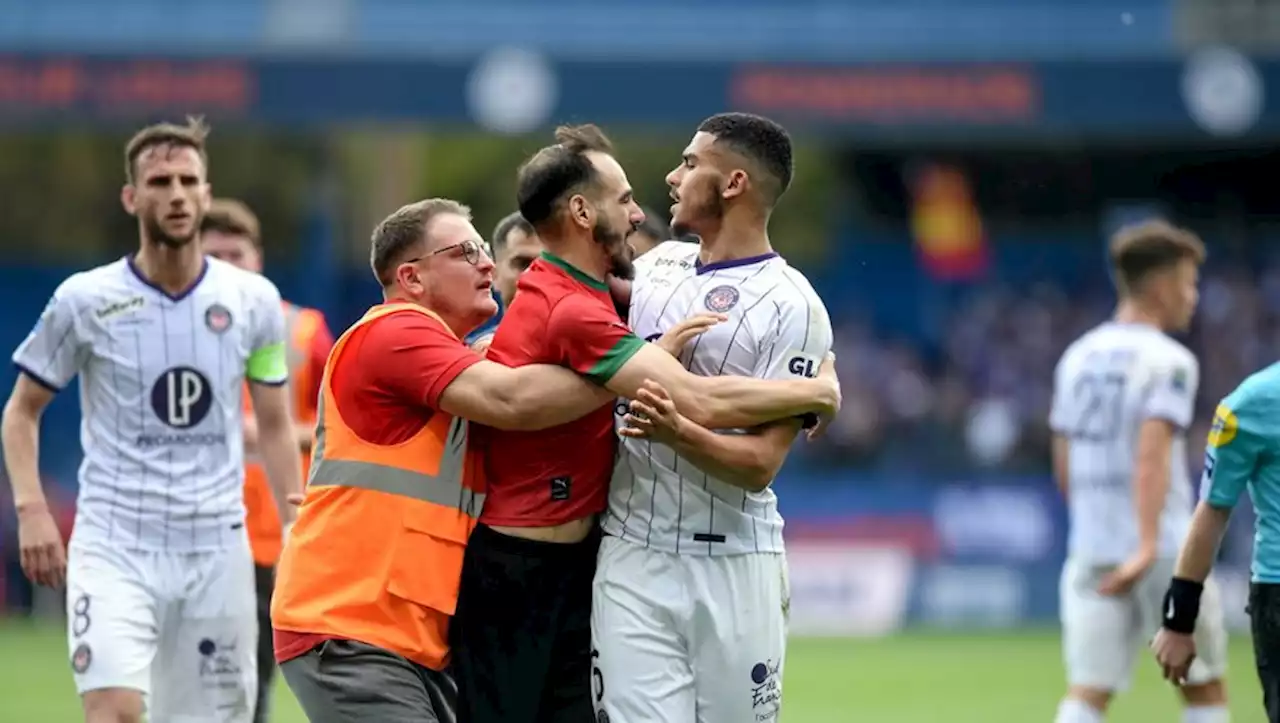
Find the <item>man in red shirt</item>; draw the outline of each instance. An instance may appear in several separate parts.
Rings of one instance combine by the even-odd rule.
[[[539,723],[592,721],[590,649],[591,592],[599,538],[596,516],[603,511],[617,447],[612,404],[604,404],[577,421],[536,432],[482,431],[489,495],[466,552],[453,631],[454,675],[458,683],[460,718],[470,723]],[[701,377],[689,373],[674,356],[636,337],[619,317],[605,280],[612,270],[630,265],[626,237],[644,218],[607,138],[593,125],[557,129],[557,143],[541,150],[521,167],[516,186],[520,212],[533,226],[547,249],[518,280],[518,291],[489,348],[488,358],[509,366],[552,363],[569,368],[621,397],[634,398],[646,379],[668,385],[677,404],[710,428],[752,427],[772,420],[811,413],[832,414],[839,403],[838,384],[829,372],[814,380],[765,381],[738,377]]]
[[[459,340],[497,311],[491,295],[494,265],[466,207],[447,199],[430,199],[403,207],[382,222],[373,234],[371,264],[388,304],[400,305],[400,310],[359,322],[337,343],[323,393],[333,395],[328,425],[342,425],[364,442],[394,455],[395,448],[418,435],[437,412],[503,429],[541,429],[567,422],[611,402],[612,395],[560,366],[529,364],[516,370],[482,358]],[[443,663],[435,669],[368,640],[400,640],[405,651],[427,645],[405,632],[405,626],[362,596],[365,590],[404,592],[383,578],[390,574],[375,556],[391,553],[381,549],[355,553],[370,535],[367,518],[342,505],[326,505],[315,485],[332,486],[332,480],[313,480],[281,558],[272,609],[275,649],[284,677],[312,721],[331,723],[364,721],[454,721],[454,685]],[[334,573],[316,560],[340,561],[355,554],[365,563],[358,576],[334,582]],[[419,606],[414,616],[436,620],[448,616],[447,601],[437,601],[437,607]],[[403,499],[389,492],[373,503],[387,505],[387,515],[395,516]],[[457,574],[424,583],[442,590],[457,589]],[[334,632],[330,620],[354,617],[360,622],[350,630]],[[447,572],[426,565],[418,574],[447,576]],[[362,606],[377,608],[377,612],[353,614]],[[434,315],[422,313],[407,305],[429,309]]]

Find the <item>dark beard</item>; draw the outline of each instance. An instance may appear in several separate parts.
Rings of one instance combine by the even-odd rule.
[[[152,242],[166,247],[175,249],[184,247],[189,244],[195,239],[199,226],[199,220],[193,224],[193,232],[184,238],[180,237],[175,237],[165,232],[156,218],[147,215],[143,221],[148,237]]]
[[[621,232],[613,228],[601,220],[593,230],[593,239],[609,253],[611,266],[609,273],[616,277],[629,280],[634,279],[635,271],[632,261],[632,250],[626,242],[627,233]]]

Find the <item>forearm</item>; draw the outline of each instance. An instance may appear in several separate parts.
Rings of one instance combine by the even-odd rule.
[[[315,421],[312,422],[295,424],[295,438],[298,450],[303,453],[309,453],[312,447],[315,427]]]
[[[259,451],[259,433],[256,418],[250,415],[245,418],[243,425],[244,451],[247,458],[257,458]],[[295,437],[298,450],[303,453],[311,451],[315,422],[295,424]]]
[[[565,369],[548,365],[531,365],[512,369],[506,380],[495,391],[495,401],[499,407],[502,424],[496,425],[503,429],[522,431],[546,429],[576,420],[613,401],[615,397],[608,390],[590,383],[576,374]]]
[[[1170,481],[1170,471],[1166,464],[1157,466],[1153,465],[1140,474],[1135,484],[1135,508],[1140,549],[1152,552],[1156,550],[1159,538],[1159,524],[1168,493]]]
[[[1051,452],[1053,472],[1056,484],[1064,499],[1069,499],[1069,440],[1062,436],[1055,434],[1052,440],[1052,448]]]
[[[10,481],[15,506],[19,511],[48,504],[39,477],[38,462],[39,418],[11,408],[6,408],[0,428],[6,470]]]
[[[774,471],[763,453],[761,441],[757,437],[738,434],[718,434],[698,424],[686,424],[681,429],[679,437],[672,446],[678,455],[705,473],[725,482],[749,491],[761,491],[772,482]]]
[[[686,373],[669,389],[673,400],[684,415],[698,424],[711,429],[740,428],[754,427],[775,420],[800,416],[820,409],[824,387],[820,382],[806,379],[784,380],[763,380],[732,376],[699,377]]]
[[[1210,572],[1230,517],[1230,509],[1214,507],[1203,501],[1198,504],[1187,536],[1184,542],[1174,570],[1174,577],[1200,583],[1206,580]]]
[[[260,419],[258,427],[258,453],[273,491],[282,523],[289,524],[295,517],[294,507],[289,501],[289,496],[302,492],[301,469],[295,425],[287,417],[280,420]]]

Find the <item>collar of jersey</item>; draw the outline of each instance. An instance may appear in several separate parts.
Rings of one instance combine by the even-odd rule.
[[[560,268],[576,280],[585,285],[591,288],[602,291],[608,291],[608,287],[605,283],[594,278],[560,258],[544,250],[540,253],[542,259]]]
[[[203,281],[209,269],[209,256],[202,257],[202,267],[197,277],[187,288],[175,295],[168,292],[144,275],[136,264],[136,252],[129,254],[126,259],[127,268],[139,282],[173,302],[180,302],[189,296]]]
[[[700,259],[695,261],[696,274],[700,275],[708,272],[751,265],[769,260],[778,256],[776,252],[771,251],[760,255],[736,259],[731,259],[703,265]]]

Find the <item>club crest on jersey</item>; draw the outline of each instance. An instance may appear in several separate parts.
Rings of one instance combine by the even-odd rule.
[[[74,651],[71,662],[73,670],[77,673],[83,673],[87,671],[92,661],[92,652],[90,646],[86,643],[81,643]]]
[[[726,312],[734,307],[738,303],[740,295],[737,289],[728,285],[721,285],[710,290],[705,297],[704,304],[707,309],[713,312],[720,313]]]
[[[217,334],[221,334],[225,332],[232,326],[233,318],[230,310],[221,304],[215,303],[208,308],[205,313],[205,322],[208,329]]]

